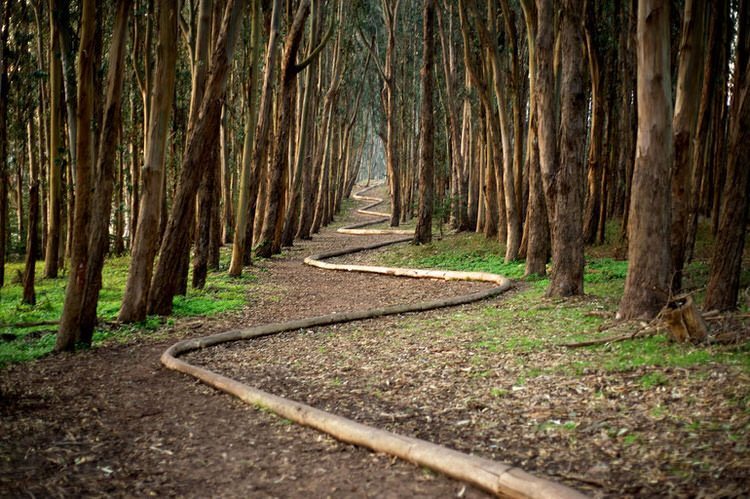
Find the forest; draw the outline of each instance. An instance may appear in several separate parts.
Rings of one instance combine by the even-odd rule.
[[[0,462],[0,495],[384,495],[544,497],[690,495],[743,496],[750,466],[750,258],[746,248],[750,180],[750,0],[1,0],[0,15],[0,410]],[[164,369],[180,371],[251,405],[207,398],[218,392]],[[321,469],[305,469],[304,442],[312,441]],[[167,408],[194,415],[172,429]],[[202,459],[213,463],[199,474],[189,473]]]

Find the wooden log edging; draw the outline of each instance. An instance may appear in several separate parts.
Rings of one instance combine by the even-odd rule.
[[[378,308],[330,314],[308,318],[228,331],[199,338],[184,340],[174,344],[162,354],[161,361],[164,367],[190,375],[215,388],[237,397],[246,403],[263,407],[284,418],[329,434],[338,440],[392,455],[473,485],[498,496],[520,498],[548,498],[573,499],[585,497],[576,490],[555,482],[535,476],[510,465],[460,452],[440,445],[362,424],[299,402],[274,395],[204,368],[191,364],[178,358],[187,353],[219,344],[251,339],[283,332],[440,308],[471,303],[501,294],[511,288],[511,282],[505,277],[489,273],[443,271],[335,264],[323,262],[327,259],[408,241],[409,237],[313,255],[304,259],[306,264],[327,269],[376,273],[417,278],[482,281],[496,284],[491,288],[468,294],[418,303],[401,304]],[[383,220],[339,228],[339,232],[357,230],[367,234],[393,234],[393,232],[360,228]],[[366,211],[383,201],[378,198],[365,198],[360,192],[355,198],[377,201],[361,209]],[[372,215],[381,216],[379,212],[367,212]]]

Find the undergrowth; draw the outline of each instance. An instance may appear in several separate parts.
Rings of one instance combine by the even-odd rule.
[[[35,282],[37,302],[34,306],[21,304],[22,286],[17,277],[23,269],[23,263],[6,263],[6,274],[11,282],[0,288],[0,358],[0,368],[10,363],[25,361],[41,357],[51,352],[55,342],[56,325],[42,325],[30,327],[15,327],[16,324],[59,321],[62,312],[67,275],[54,279],[43,278],[43,262],[38,262]],[[245,272],[241,278],[230,278],[226,273],[229,254],[222,250],[220,271],[209,272],[205,288],[198,291],[189,287],[187,295],[175,297],[172,317],[178,318],[215,315],[227,311],[240,309],[247,301],[247,285],[257,279],[252,275]],[[106,325],[117,318],[128,274],[129,257],[116,257],[107,259],[103,271],[103,284],[97,309],[97,315],[102,325],[94,333],[94,346],[108,340],[127,340],[137,334],[156,330],[163,324],[172,324],[174,319],[151,316],[141,323],[125,325]]]

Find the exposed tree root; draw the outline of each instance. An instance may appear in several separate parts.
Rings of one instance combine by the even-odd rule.
[[[531,475],[510,465],[470,455],[428,442],[364,425],[295,401],[276,396],[206,369],[189,364],[177,357],[192,351],[223,343],[255,338],[282,332],[354,321],[390,315],[421,311],[474,302],[505,292],[511,287],[510,281],[500,275],[477,272],[457,272],[332,264],[321,261],[325,259],[406,241],[410,238],[314,255],[305,259],[306,264],[329,269],[377,273],[418,278],[475,280],[494,283],[496,287],[465,295],[413,304],[403,304],[374,309],[337,313],[281,323],[268,324],[246,329],[235,330],[176,343],[163,353],[161,360],[166,367],[194,376],[209,385],[233,395],[250,404],[262,406],[285,418],[329,434],[339,440],[393,455],[474,485],[499,496],[531,498],[574,498],[583,497],[579,492],[558,483]],[[353,195],[355,199],[377,201],[358,211],[383,218],[390,215],[368,210],[380,203],[380,199]],[[390,231],[349,232],[353,230],[365,231],[366,223],[339,229],[343,233],[394,234]]]

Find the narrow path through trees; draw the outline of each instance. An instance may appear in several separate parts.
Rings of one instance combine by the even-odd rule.
[[[503,293],[511,287],[510,280],[491,273],[441,271],[348,265],[327,263],[326,259],[410,240],[412,236],[393,240],[314,255],[305,259],[306,264],[322,268],[434,279],[483,281],[495,284],[492,288],[478,292],[442,299],[325,315],[231,331],[178,342],[165,351],[160,361],[167,367],[193,376],[209,385],[236,396],[247,403],[262,406],[285,418],[329,434],[340,440],[390,454],[472,484],[498,495],[514,497],[583,497],[576,491],[551,481],[533,476],[513,466],[469,455],[421,440],[370,427],[300,403],[270,394],[204,368],[193,365],[177,357],[192,351],[224,343],[261,337],[282,332],[417,311],[421,311],[473,302]],[[372,211],[382,200],[361,195],[363,191],[354,199],[374,201],[358,212],[379,217],[376,221],[355,224],[342,228],[339,232],[353,234],[394,234],[389,230],[373,232],[362,227],[382,222],[389,214]],[[409,231],[397,231],[403,235]]]

